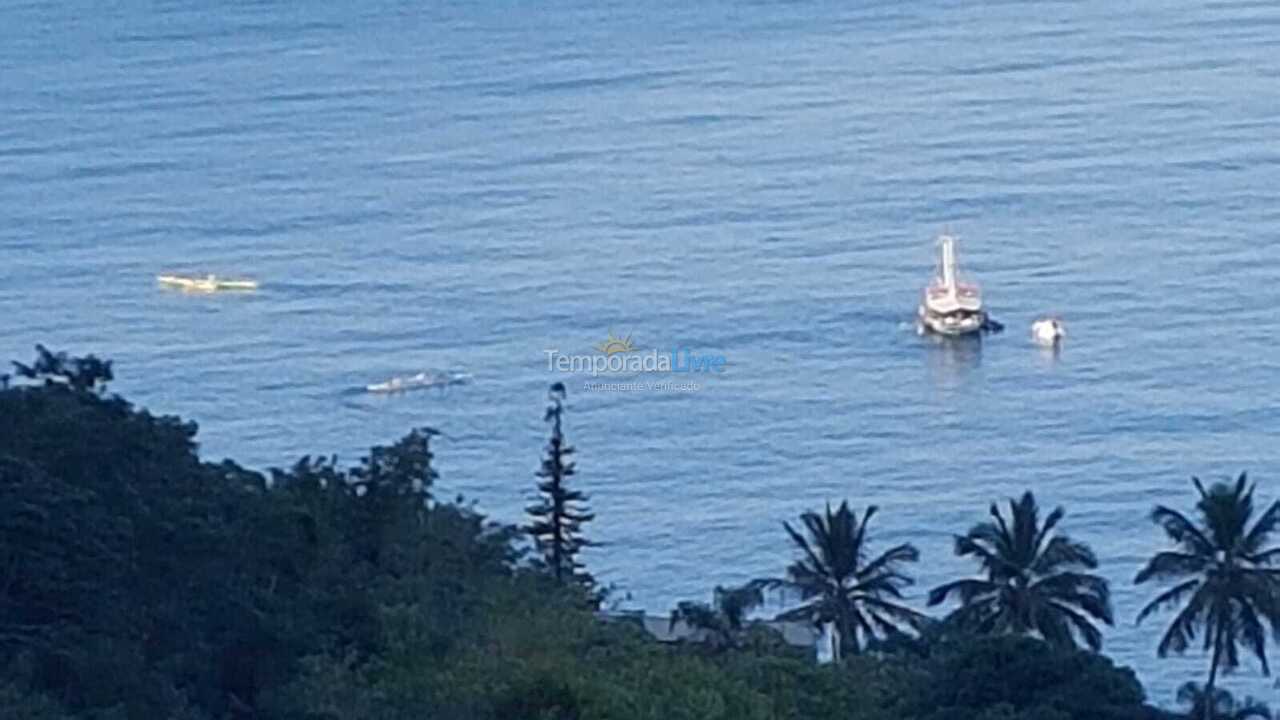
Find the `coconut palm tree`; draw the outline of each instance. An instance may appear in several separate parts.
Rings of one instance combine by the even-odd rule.
[[[1203,650],[1212,652],[1205,694],[1213,697],[1219,668],[1227,672],[1239,665],[1239,647],[1241,643],[1258,658],[1264,674],[1270,674],[1266,654],[1267,633],[1263,624],[1269,625],[1274,637],[1280,630],[1280,547],[1266,547],[1280,520],[1280,502],[1272,503],[1252,524],[1254,487],[1243,472],[1234,483],[1218,482],[1206,491],[1197,477],[1192,479],[1199,496],[1196,523],[1180,512],[1158,505],[1150,515],[1174,544],[1177,549],[1158,552],[1138,574],[1134,583],[1141,584],[1151,580],[1176,583],[1144,606],[1137,619],[1138,623],[1157,610],[1181,606],[1157,647],[1157,656],[1184,652],[1203,630]],[[1207,703],[1204,718],[1210,717]]]
[[[955,537],[955,554],[978,559],[984,577],[959,580],[941,585],[929,592],[928,605],[937,605],[954,596],[962,603],[947,620],[959,628],[981,633],[1033,635],[1059,647],[1075,647],[1079,639],[1096,652],[1101,647],[1102,636],[1095,623],[1113,624],[1108,585],[1104,578],[1085,572],[1097,568],[1097,559],[1088,546],[1054,531],[1066,512],[1058,506],[1040,524],[1038,505],[1029,490],[1019,500],[1009,499],[1009,518],[1005,518],[994,502],[990,507],[991,520],[974,525],[966,535]]]
[[[773,581],[775,585],[791,588],[799,592],[803,604],[777,616],[781,620],[805,619],[818,624],[833,623],[841,646],[854,654],[870,639],[889,637],[903,633],[905,628],[917,629],[925,619],[923,615],[894,601],[902,599],[902,589],[913,582],[901,569],[902,564],[918,560],[918,551],[911,544],[900,544],[871,559],[868,547],[867,524],[878,508],[869,506],[860,521],[845,501],[833,512],[828,503],[825,513],[807,512],[801,515],[804,534],[784,521],[785,529],[802,556],[787,569],[787,578]]]
[[[1211,705],[1209,696],[1198,683],[1188,682],[1180,687],[1177,694],[1178,702],[1190,707],[1184,717],[1188,720],[1200,720],[1207,717],[1213,720],[1272,720],[1273,716],[1267,705],[1248,696],[1242,701],[1237,701],[1228,691],[1221,689],[1214,689]]]

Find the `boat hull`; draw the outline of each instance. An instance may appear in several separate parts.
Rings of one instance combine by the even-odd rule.
[[[959,314],[939,314],[931,312],[922,306],[918,312],[918,319],[919,325],[922,330],[945,336],[959,336],[980,333],[986,326],[986,313],[982,311]]]
[[[387,381],[371,384],[365,386],[366,392],[381,394],[400,393],[415,390],[434,388],[443,388],[455,385],[462,385],[470,383],[473,377],[468,373],[450,371],[441,373],[427,372],[408,377],[393,378]]]
[[[194,292],[243,291],[250,291],[258,289],[258,282],[250,280],[231,280],[219,279],[213,276],[199,277],[192,277],[168,275],[158,275],[157,280],[161,285]]]

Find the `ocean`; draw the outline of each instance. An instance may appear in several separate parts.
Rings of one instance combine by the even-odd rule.
[[[1177,684],[1205,677],[1206,657],[1155,658],[1167,614],[1135,628],[1134,617],[1156,588],[1132,586],[1133,575],[1164,540],[1146,516],[1157,501],[1190,510],[1193,473],[1211,480],[1248,470],[1266,501],[1280,498],[1276,337],[1280,257],[1280,5],[1266,2],[567,2],[525,3],[5,2],[0,18],[0,358],[29,360],[35,343],[114,359],[117,391],[143,407],[198,420],[203,455],[262,469],[329,452],[348,462],[422,424],[437,427],[438,496],[462,494],[499,520],[517,521],[533,494],[549,383],[567,385],[566,436],[578,448],[579,482],[597,514],[586,564],[631,606],[661,613],[682,599],[708,599],[713,586],[781,572],[794,557],[781,523],[827,503],[878,504],[873,548],[911,540],[922,551],[912,603],[935,584],[976,570],[952,555],[952,536],[984,519],[989,503],[1032,488],[1043,507],[1066,506],[1065,531],[1094,547],[1112,584],[1118,624],[1106,632],[1105,652],[1137,670],[1155,702],[1171,705]],[[1009,328],[978,343],[940,344],[914,334],[912,313],[934,266],[934,235],[956,232],[964,270],[983,285],[992,314]],[[638,351],[723,359],[723,372],[590,374],[556,370],[549,354],[590,355],[611,336]],[[364,385],[429,368],[466,370],[470,385],[384,397],[361,392]],[[261,281],[257,293],[189,294],[157,287],[160,272],[216,273]],[[1063,316],[1069,336],[1057,354],[1031,344],[1030,321],[1050,312]],[[1226,686],[1269,700],[1277,691],[1248,664]],[[601,389],[623,381],[671,383],[657,388]]]

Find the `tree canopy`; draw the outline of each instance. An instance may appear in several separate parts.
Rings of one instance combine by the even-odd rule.
[[[438,431],[419,427],[346,467],[327,455],[304,455],[286,466],[259,473],[229,461],[207,462],[197,454],[197,425],[179,418],[152,415],[103,389],[109,366],[42,350],[39,360],[0,393],[0,717],[34,720],[391,720],[396,718],[590,720],[765,720],[855,717],[865,720],[941,720],[954,718],[1068,720],[1153,717],[1133,676],[1099,655],[1051,646],[1032,638],[922,636],[897,649],[886,643],[837,667],[816,665],[810,652],[775,641],[741,642],[766,582],[719,590],[712,605],[700,606],[725,641],[714,653],[690,644],[663,645],[627,622],[601,622],[588,585],[563,581],[526,561],[526,530],[486,519],[462,498],[448,503],[434,464]],[[797,616],[842,621],[847,632],[902,637],[888,629],[924,627],[922,616],[897,602],[917,552],[907,544],[871,554],[870,508],[860,518],[845,506],[807,515],[788,534],[800,554],[788,579],[813,589]]]
[[[1101,577],[1089,572],[1099,565],[1091,548],[1056,530],[1066,511],[1058,506],[1041,523],[1035,495],[1028,491],[1019,500],[1010,499],[1008,519],[993,502],[989,511],[991,520],[974,525],[965,535],[955,537],[955,554],[976,559],[984,576],[945,583],[929,592],[929,605],[938,605],[954,595],[961,603],[947,620],[975,632],[993,634],[1033,634],[1055,645],[1072,648],[1079,640],[1092,650],[1100,650],[1103,638],[1095,623],[1113,624],[1108,583]]]

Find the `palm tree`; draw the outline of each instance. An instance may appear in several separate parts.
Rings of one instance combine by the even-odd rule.
[[[1228,672],[1239,664],[1239,646],[1242,642],[1259,660],[1264,674],[1270,674],[1266,654],[1267,635],[1263,623],[1269,624],[1273,635],[1280,633],[1280,569],[1276,568],[1280,547],[1265,548],[1280,519],[1280,502],[1274,503],[1249,527],[1254,514],[1253,497],[1255,486],[1248,484],[1245,472],[1234,483],[1218,482],[1207,491],[1197,477],[1192,479],[1199,496],[1197,504],[1198,523],[1165,506],[1157,506],[1150,515],[1175,545],[1177,549],[1158,552],[1138,574],[1134,583],[1141,584],[1149,580],[1177,582],[1146,605],[1137,617],[1138,622],[1162,608],[1182,606],[1158,645],[1157,656],[1184,652],[1203,629],[1203,650],[1212,652],[1205,693],[1213,697],[1219,667]],[[1204,718],[1211,717],[1206,703]]]
[[[1199,720],[1204,717],[1213,720],[1272,720],[1272,714],[1267,705],[1248,696],[1242,701],[1237,701],[1228,691],[1221,689],[1214,689],[1212,704],[1209,703],[1209,696],[1198,683],[1188,682],[1180,687],[1177,694],[1178,703],[1190,706],[1184,717],[1188,720]]]
[[[989,509],[992,520],[974,525],[966,535],[955,537],[955,554],[977,558],[985,576],[946,583],[930,591],[928,605],[938,605],[954,595],[962,603],[947,620],[961,628],[981,633],[1035,635],[1056,646],[1074,648],[1079,638],[1094,652],[1101,648],[1102,636],[1094,622],[1113,623],[1107,581],[1086,571],[1097,568],[1097,558],[1088,546],[1053,531],[1065,515],[1062,507],[1055,508],[1040,524],[1038,506],[1032,493],[1028,491],[1018,500],[1009,499],[1009,519],[1005,518],[994,502]]]
[[[817,624],[833,623],[841,646],[855,653],[869,640],[903,634],[903,627],[917,629],[925,619],[922,614],[892,601],[902,599],[902,589],[912,583],[912,579],[901,571],[901,564],[918,560],[918,551],[910,544],[898,545],[868,561],[867,523],[877,510],[876,506],[869,506],[859,521],[845,501],[833,513],[829,504],[824,515],[809,511],[800,516],[808,537],[784,521],[784,527],[802,556],[788,568],[786,579],[776,580],[773,584],[793,588],[800,593],[803,604],[778,616],[780,620],[806,619]]]
[[[741,586],[725,588],[718,585],[714,591],[712,604],[688,601],[679,602],[670,619],[671,630],[682,621],[691,629],[703,631],[714,648],[720,649],[738,646],[743,633],[747,614],[764,602],[763,590],[771,583],[766,580],[753,580]]]

